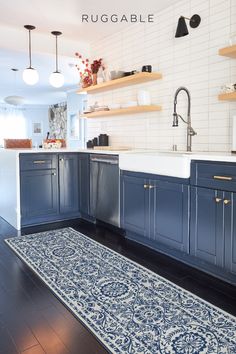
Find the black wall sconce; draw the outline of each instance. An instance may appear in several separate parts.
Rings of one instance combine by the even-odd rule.
[[[198,15],[196,14],[189,18],[182,16],[179,18],[176,32],[175,36],[176,38],[185,36],[189,34],[187,26],[185,21],[186,19],[189,20],[190,26],[192,28],[197,28],[199,25],[201,21],[201,17]]]

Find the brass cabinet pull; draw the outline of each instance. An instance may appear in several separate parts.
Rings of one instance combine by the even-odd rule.
[[[143,188],[144,186],[144,189],[148,189],[149,187],[149,185],[148,184],[144,184]]]
[[[234,178],[227,176],[222,176],[214,175],[213,178],[217,180],[221,180],[230,181]]]
[[[60,158],[60,161],[63,162],[65,160],[62,158]]]
[[[156,187],[153,185],[149,185],[149,189],[152,189]]]
[[[232,201],[228,199],[224,199],[224,201],[223,201],[225,205],[227,205]]]
[[[216,203],[220,203],[222,200],[222,198],[216,197],[215,196],[215,201]]]
[[[56,176],[56,173],[54,172],[53,171],[52,176]]]
[[[35,164],[43,164],[47,161],[41,160],[36,160],[32,162]]]

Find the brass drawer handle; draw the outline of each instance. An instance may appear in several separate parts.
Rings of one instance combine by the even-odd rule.
[[[148,189],[149,187],[149,185],[148,184],[144,184],[143,188],[144,186],[144,189]]]
[[[43,164],[47,161],[41,160],[36,160],[32,162],[35,164]]]
[[[220,203],[222,200],[222,198],[216,197],[215,196],[215,201],[216,203]]]
[[[225,205],[226,205],[230,204],[231,200],[227,199],[223,199],[225,200],[223,201]]]
[[[152,189],[156,187],[153,185],[149,185],[149,189]]]
[[[219,180],[231,181],[233,178],[228,176],[220,176],[217,175],[213,176],[214,179]]]

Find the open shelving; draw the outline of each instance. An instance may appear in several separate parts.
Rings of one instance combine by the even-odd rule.
[[[230,46],[219,49],[219,55],[224,56],[231,58],[235,58],[236,60],[236,45],[231,45],[233,46]],[[232,92],[228,93],[223,93],[218,95],[218,99],[221,101],[235,101],[236,99],[236,92]]]
[[[136,74],[124,77],[99,84],[85,88],[81,89],[76,93],[80,94],[85,93],[89,94],[93,94],[118,88],[121,88],[126,86],[138,84],[147,82],[161,79],[162,78],[162,74],[157,72],[155,73],[141,72]]]
[[[219,49],[219,55],[228,57],[232,58],[236,58],[236,45],[231,46],[227,47],[226,47]]]
[[[162,107],[158,105],[146,105],[142,106],[135,106],[124,108],[116,109],[105,111],[100,111],[84,114],[83,113],[82,117],[91,118],[95,118],[111,116],[122,115],[132,114],[141,113],[153,112],[157,111],[161,111]]]
[[[224,101],[232,101],[236,100],[236,92],[232,92],[228,93],[225,93],[219,94],[218,99]]]

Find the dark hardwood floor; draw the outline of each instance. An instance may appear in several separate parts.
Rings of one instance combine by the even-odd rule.
[[[47,287],[7,246],[4,242],[5,238],[17,236],[16,230],[0,218],[0,354],[17,354],[21,353],[28,354],[103,354],[108,353],[104,348],[95,338],[66,308],[51,292]],[[217,306],[236,316],[236,288],[226,283],[183,264],[168,257],[126,240],[116,233],[101,226],[97,226],[78,220],[63,222],[22,229],[22,234],[27,234],[70,226],[122,254],[139,263]]]

